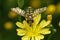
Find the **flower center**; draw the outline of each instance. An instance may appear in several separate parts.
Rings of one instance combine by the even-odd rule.
[[[37,30],[29,30],[31,31],[27,32],[27,36],[32,37],[33,36],[37,36],[39,34]]]

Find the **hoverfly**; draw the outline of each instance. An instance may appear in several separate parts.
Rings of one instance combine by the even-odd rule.
[[[33,17],[37,15],[38,14],[42,13],[42,12],[46,11],[47,7],[39,8],[35,10],[34,11],[32,7],[29,7],[25,10],[23,10],[18,7],[14,8],[11,9],[11,10],[17,13],[21,16],[25,17],[25,18],[30,25],[33,21]],[[34,14],[35,14],[35,15],[34,16]]]

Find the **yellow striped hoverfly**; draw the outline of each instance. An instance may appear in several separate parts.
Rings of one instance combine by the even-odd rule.
[[[43,12],[46,11],[47,7],[39,8],[35,10],[34,11],[32,7],[29,7],[25,10],[23,10],[18,7],[14,8],[11,8],[11,10],[15,12],[21,16],[25,17],[25,18],[30,25],[33,21],[33,17],[37,15],[38,14]],[[36,15],[34,15],[35,13]]]

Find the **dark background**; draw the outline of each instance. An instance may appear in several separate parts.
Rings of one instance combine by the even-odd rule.
[[[21,0],[22,2],[21,3],[23,6],[20,6],[20,4],[18,5],[18,3],[17,0],[0,0],[0,40],[20,40],[21,38],[17,35],[16,28],[18,27],[15,25],[16,21],[19,21],[19,20],[22,21],[25,18],[21,17],[21,19],[18,19],[18,17],[10,18],[10,17],[8,17],[9,12],[11,11],[11,8],[13,8],[19,6],[21,9],[23,9],[27,7],[30,6],[30,3],[29,2],[30,0],[24,0],[24,3],[23,3],[23,1]],[[53,34],[53,35],[51,36],[50,40],[60,40],[60,28],[58,24],[60,20],[60,14],[57,14],[56,12],[52,15],[54,17],[52,18],[52,23],[51,24],[54,26],[54,28],[57,30],[56,33]],[[57,5],[57,3],[60,3],[60,1],[59,0],[40,0],[41,1],[41,5],[39,6],[44,7],[44,6],[47,6],[51,4]],[[13,28],[8,30],[6,28],[4,28],[4,24],[5,24],[5,22],[8,22],[9,21],[13,23]],[[43,17],[42,18],[44,18],[45,17],[45,14],[42,15]],[[24,5],[23,4],[24,4]],[[47,40],[47,39],[46,39]]]

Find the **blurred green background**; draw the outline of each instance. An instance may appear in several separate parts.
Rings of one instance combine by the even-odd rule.
[[[42,19],[46,19],[46,15],[47,15],[51,14],[52,16],[52,23],[51,23],[56,30],[57,30],[56,33],[55,33],[51,36],[50,40],[60,40],[60,1],[58,0],[0,0],[0,40],[21,40],[21,37],[18,36],[16,30],[17,26],[14,24],[18,21],[20,21],[24,20],[24,17],[22,17],[16,14],[15,12],[11,11],[11,7],[12,8],[18,7],[24,10],[25,9],[29,6],[31,6],[35,9],[40,7],[44,7],[47,6],[48,8],[45,14],[44,12],[42,15]],[[47,40],[46,38],[45,40]]]

